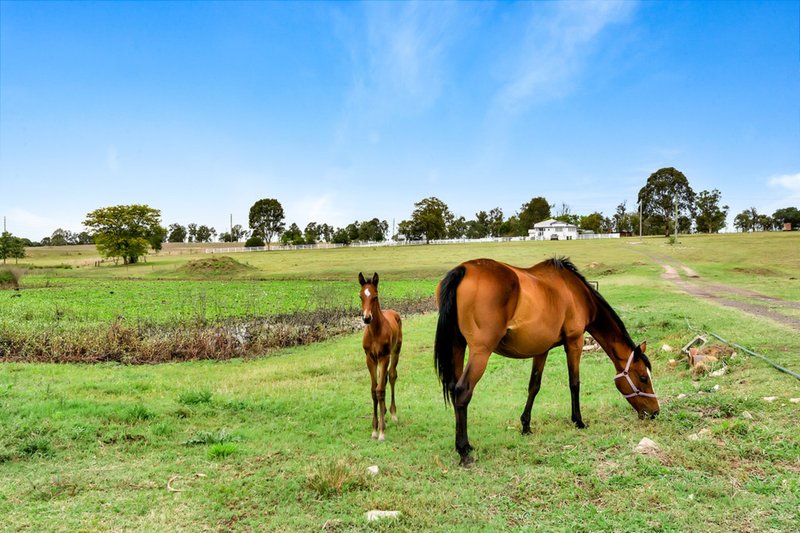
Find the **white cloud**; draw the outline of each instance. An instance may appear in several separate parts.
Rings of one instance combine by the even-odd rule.
[[[83,231],[82,220],[68,214],[52,214],[48,216],[32,212],[20,207],[12,207],[9,211],[6,217],[7,230],[16,236],[28,238],[32,240],[39,240],[43,237],[51,235],[54,230],[58,228],[66,229],[72,231]]]
[[[595,2],[560,2],[552,4],[535,3],[530,5],[531,14],[527,29],[508,65],[507,80],[495,97],[495,105],[509,113],[515,114],[534,101],[560,97],[569,92],[573,81],[579,74],[587,58],[595,49],[598,35],[609,25],[625,21],[636,7],[632,2],[599,1]]]
[[[317,196],[307,196],[286,202],[286,215],[287,225],[296,222],[302,231],[309,222],[326,223],[335,227],[343,227],[352,222],[349,206],[343,206],[334,193],[324,193]]]
[[[769,185],[773,187],[782,187],[788,189],[793,196],[800,195],[800,173],[796,173],[794,174],[789,174],[773,177],[768,180]]]

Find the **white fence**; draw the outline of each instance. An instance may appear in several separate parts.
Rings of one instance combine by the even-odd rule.
[[[348,245],[333,243],[321,243],[310,245],[275,245],[268,247],[245,247],[213,248],[205,249],[205,253],[227,253],[294,250],[313,249],[329,249],[347,247],[409,246],[428,244],[437,245],[446,244],[524,241],[535,241],[529,237],[489,237],[479,239],[445,239],[425,241],[394,241],[390,240],[377,242],[372,241],[366,242],[354,242]],[[609,234],[579,234],[577,238],[579,240],[620,238],[620,233],[611,233]]]

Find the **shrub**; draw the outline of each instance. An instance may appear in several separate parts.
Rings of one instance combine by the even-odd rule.
[[[13,288],[15,289],[19,287],[19,281],[22,276],[22,270],[18,268],[4,267],[6,268],[0,268],[0,289],[9,288]]]
[[[245,243],[245,247],[261,247],[265,246],[265,242],[264,241],[260,236],[255,235],[248,238],[248,239]]]

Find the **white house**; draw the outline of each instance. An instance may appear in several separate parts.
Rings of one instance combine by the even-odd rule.
[[[578,238],[577,226],[564,222],[552,219],[549,219],[535,224],[533,229],[528,230],[530,240],[573,240]]]

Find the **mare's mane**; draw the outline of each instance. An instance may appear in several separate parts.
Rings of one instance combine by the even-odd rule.
[[[613,308],[605,299],[586,279],[579,271],[575,265],[566,257],[555,257],[545,261],[558,269],[563,269],[567,270],[576,276],[588,290],[593,297],[599,309],[603,310],[607,316],[618,327],[627,343],[634,348],[635,358],[642,358],[647,368],[651,368],[650,362],[646,355],[640,350],[638,345],[633,341],[621,319]]]

